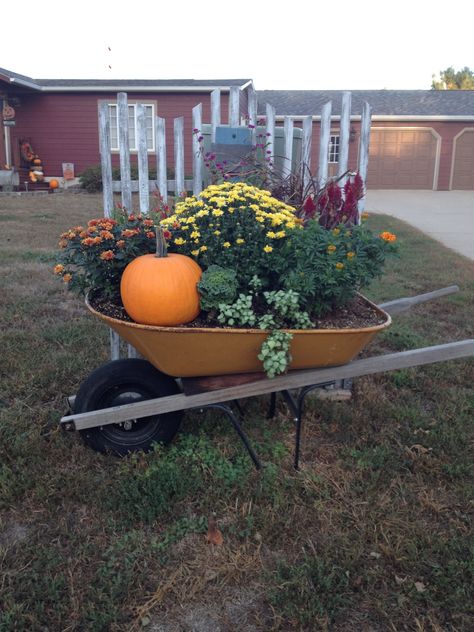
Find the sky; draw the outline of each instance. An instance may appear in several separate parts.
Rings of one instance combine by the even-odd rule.
[[[168,2],[138,0],[128,3],[106,0],[82,0],[78,3],[50,0],[43,6],[31,0],[21,2],[21,13],[2,11],[2,32],[0,38],[0,67],[34,78],[103,79],[214,79],[251,78],[257,90],[274,89],[430,89],[433,75],[452,65],[457,70],[467,66],[474,70],[474,48],[472,30],[474,19],[474,3],[468,0],[452,0],[448,3],[435,0],[395,0],[391,2],[368,0],[307,1],[295,0],[278,4],[268,0],[220,0],[172,0]]]

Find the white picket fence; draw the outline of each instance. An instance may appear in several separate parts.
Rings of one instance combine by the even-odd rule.
[[[190,190],[198,197],[203,188],[204,180],[203,158],[196,133],[186,140],[192,144],[193,158],[193,179],[185,181],[184,158],[185,139],[184,132],[184,116],[173,119],[174,157],[174,180],[167,180],[166,119],[156,116],[154,121],[155,141],[156,180],[149,180],[149,151],[147,147],[145,109],[144,104],[137,104],[137,145],[138,181],[131,181],[128,117],[128,100],[126,92],[117,94],[119,148],[121,181],[112,181],[112,174],[109,110],[106,101],[99,105],[99,134],[103,187],[104,215],[110,217],[114,208],[114,192],[121,192],[121,205],[131,212],[132,208],[132,193],[138,191],[140,213],[147,213],[150,209],[150,192],[158,191],[166,204],[170,191],[177,195]],[[339,129],[339,159],[337,173],[338,179],[348,171],[348,163],[351,121],[351,92],[343,92],[340,118],[332,117],[332,103],[328,102],[323,106],[320,116],[320,132],[317,174],[316,178],[318,187],[322,187],[329,179],[329,148],[332,124]],[[283,164],[288,173],[303,168],[304,186],[308,184],[312,169],[313,116],[295,117],[285,116],[283,120]],[[371,105],[364,103],[361,120],[357,170],[365,184],[367,173],[371,120]],[[240,87],[230,87],[228,125],[233,128],[243,125],[240,109]],[[221,91],[217,89],[211,93],[211,143],[215,143],[217,127],[221,126]],[[272,105],[266,104],[265,126],[267,149],[273,155],[276,124],[276,112]],[[301,164],[292,166],[295,118],[302,122]],[[253,125],[252,140],[256,143],[257,113],[257,94],[253,90],[249,93],[247,125]],[[192,129],[202,130],[202,103],[192,109]],[[118,336],[111,331],[111,359],[117,359],[120,353]],[[364,199],[359,204],[359,212],[364,211]],[[134,355],[134,350],[129,347],[129,355]]]

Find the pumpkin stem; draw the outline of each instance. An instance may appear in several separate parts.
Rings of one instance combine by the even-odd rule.
[[[156,252],[155,256],[159,258],[163,258],[168,256],[166,242],[162,228],[159,226],[155,226],[156,238]]]

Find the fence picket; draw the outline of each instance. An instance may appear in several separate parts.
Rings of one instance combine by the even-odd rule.
[[[292,170],[293,137],[294,121],[289,117],[284,117],[284,153],[282,169],[282,173],[284,177],[289,176]]]
[[[193,133],[192,143],[193,151],[193,195],[198,197],[202,190],[203,175],[202,172],[202,161],[201,146],[198,139],[201,134],[202,126],[202,104],[199,104],[192,109],[192,121],[193,129],[199,130],[199,133]]]
[[[118,93],[117,98],[118,115],[119,137],[120,170],[121,176],[122,200],[122,206],[130,213],[132,209],[131,179],[130,170],[129,127],[128,116],[128,101],[126,93]]]
[[[232,127],[238,127],[240,124],[240,88],[237,86],[233,86],[230,88],[229,103],[229,125]]]
[[[341,177],[348,169],[349,144],[350,134],[351,99],[351,92],[344,92],[342,99],[340,127],[339,154],[338,177]],[[340,184],[342,187],[345,183],[346,178],[340,180]]]
[[[175,197],[181,195],[185,189],[184,178],[184,117],[179,117],[174,119],[174,142],[175,164]]]
[[[311,176],[311,160],[312,138],[313,127],[312,116],[307,116],[303,118],[303,133],[302,142],[301,165],[303,172],[303,185],[305,192],[310,184]]]
[[[328,177],[328,157],[330,139],[331,115],[332,103],[328,102],[323,106],[321,114],[321,120],[319,156],[318,183],[318,187],[321,188],[326,184]]]
[[[364,102],[361,121],[360,145],[359,150],[359,156],[358,171],[365,185],[366,183],[369,153],[371,118],[372,108],[367,102]],[[365,198],[363,198],[358,202],[359,217],[365,208]]]
[[[157,186],[164,203],[167,203],[168,199],[167,163],[166,150],[166,122],[164,118],[156,117],[155,122],[156,153],[157,171]]]
[[[110,145],[110,126],[108,106],[107,102],[101,102],[99,109],[99,133],[100,153],[103,187],[103,204],[105,217],[111,217],[114,206],[112,184],[112,171]]]
[[[139,206],[140,212],[145,214],[149,212],[149,181],[148,158],[148,154],[146,128],[146,123],[145,108],[143,104],[137,104],[137,127],[138,165],[139,199]]]
[[[274,159],[274,155],[275,141],[274,143],[275,135],[275,123],[276,111],[275,107],[267,103],[266,106],[266,137],[267,151],[271,152],[268,155],[272,157],[272,162]]]
[[[211,92],[211,142],[213,145],[216,141],[216,129],[221,123],[221,94],[220,89],[216,89]]]
[[[248,111],[249,119],[248,124],[252,126],[251,131],[251,135],[252,143],[254,146],[256,142],[257,128],[257,117],[258,107],[257,94],[254,88],[250,87],[248,95]]]

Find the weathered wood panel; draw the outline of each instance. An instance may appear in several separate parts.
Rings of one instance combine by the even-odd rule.
[[[111,217],[114,207],[112,184],[112,167],[110,149],[110,125],[107,102],[101,102],[99,109],[99,136],[101,164],[103,187],[103,200],[104,216]]]
[[[341,177],[348,169],[349,146],[350,134],[351,102],[351,92],[344,92],[342,99],[341,112],[340,127],[339,154],[338,177]],[[340,180],[340,185],[344,186],[346,178]]]
[[[214,144],[216,141],[216,128],[221,125],[221,94],[220,89],[216,89],[211,92],[211,144]]]
[[[137,139],[138,155],[139,199],[139,208],[141,213],[149,213],[149,188],[148,184],[149,180],[148,161],[148,154],[146,128],[145,108],[143,104],[137,104]]]
[[[203,177],[202,168],[203,164],[200,144],[198,139],[202,129],[202,104],[199,104],[192,109],[193,126],[193,130],[198,129],[199,133],[193,133],[192,141],[193,151],[193,195],[198,196],[202,190]]]
[[[270,151],[269,156],[273,156],[275,149],[275,122],[276,112],[275,107],[267,103],[266,106],[266,132],[267,136],[266,139],[267,147],[267,151]]]
[[[128,101],[126,93],[118,93],[117,97],[118,113],[118,123],[119,127],[118,131],[119,141],[121,183],[122,203],[123,207],[130,213],[132,209],[131,180],[130,161],[129,138],[128,115]]]
[[[174,119],[174,142],[175,164],[175,195],[179,195],[183,193],[185,189],[184,182],[184,117],[179,117]]]
[[[229,108],[229,125],[232,127],[236,127],[240,125],[240,88],[235,86],[230,87]]]
[[[293,134],[294,124],[293,120],[289,117],[284,117],[284,153],[282,171],[283,176],[286,177],[290,175],[292,170],[293,140]]]
[[[328,179],[328,167],[331,120],[331,115],[332,105],[330,101],[323,106],[321,114],[320,144],[319,151],[318,183],[318,187],[321,188],[325,185]]]
[[[307,190],[311,179],[311,162],[312,140],[313,127],[312,116],[307,116],[303,118],[302,154],[301,163],[303,174],[303,181],[304,189]]]
[[[156,153],[157,169],[157,184],[159,192],[165,204],[168,200],[167,162],[166,145],[166,122],[164,118],[160,117],[156,117],[155,122]]]
[[[372,107],[366,102],[364,102],[361,123],[358,171],[364,183],[366,183],[368,165],[370,138],[371,117]],[[365,210],[365,197],[359,201],[358,205],[359,215]]]

